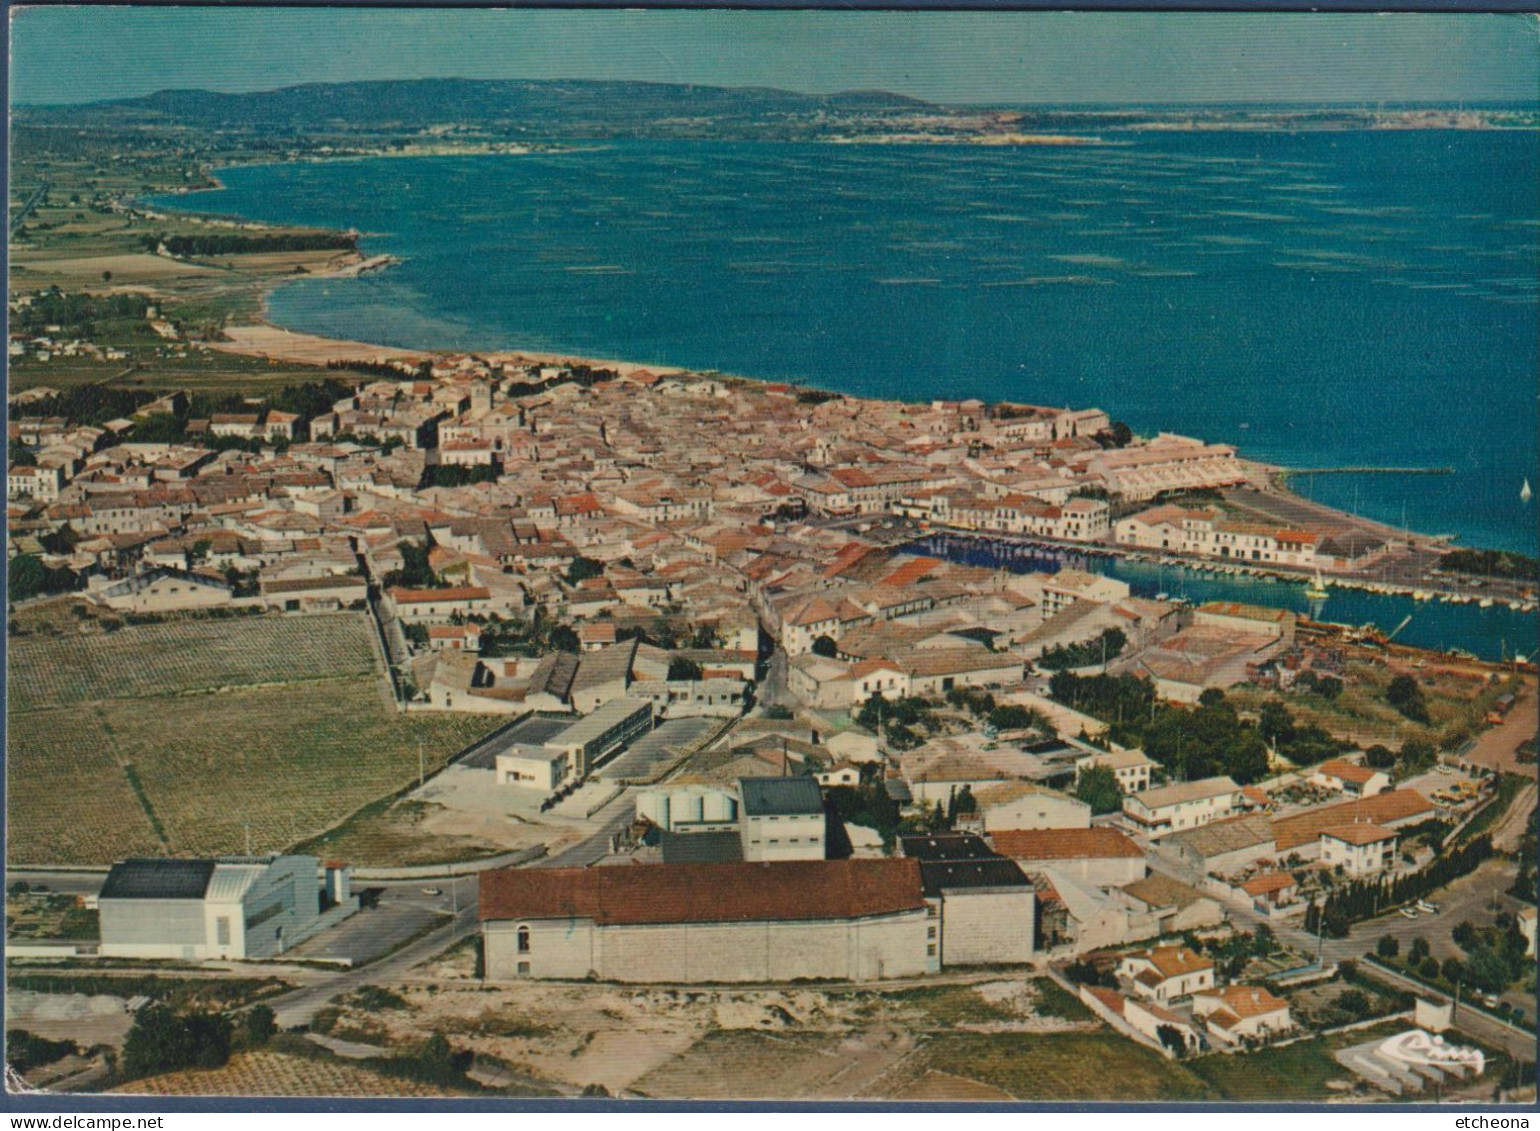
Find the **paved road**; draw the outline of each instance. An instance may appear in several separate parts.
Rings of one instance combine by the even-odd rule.
[[[761,706],[784,705],[795,706],[789,695],[787,686],[788,656],[783,649],[777,648],[767,661],[765,674],[756,691],[758,701]]]
[[[266,1002],[274,1009],[279,1027],[309,1024],[316,1012],[337,997],[369,984],[380,985],[398,981],[414,967],[434,957],[479,928],[476,903],[473,899],[462,905],[458,914],[447,917],[443,925],[391,955],[369,965],[341,973],[325,981],[305,986]],[[460,882],[465,885],[474,883],[476,877],[464,877]]]
[[[1533,740],[1540,731],[1540,699],[1533,681],[1525,680],[1516,702],[1502,723],[1482,733],[1473,749],[1464,757],[1470,762],[1484,766],[1534,777],[1538,771],[1535,763],[1521,764],[1517,761],[1517,747],[1526,740]]]

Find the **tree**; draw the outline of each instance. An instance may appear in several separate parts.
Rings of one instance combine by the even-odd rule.
[[[1507,962],[1497,953],[1483,945],[1475,948],[1469,953],[1465,970],[1467,981],[1478,989],[1490,993],[1498,993],[1505,989],[1512,980],[1511,971]]]
[[[576,654],[580,651],[580,644],[577,634],[574,629],[566,625],[556,625],[549,632],[549,643],[552,650]]]
[[[1103,766],[1090,766],[1082,772],[1075,788],[1075,797],[1091,806],[1092,814],[1098,815],[1117,811],[1121,808],[1122,794],[1113,769]]]
[[[998,730],[1010,730],[1030,728],[1038,724],[1040,716],[1029,708],[1011,704],[997,707],[988,714],[988,722]]]
[[[1274,700],[1270,700],[1261,707],[1258,729],[1264,739],[1276,745],[1285,746],[1294,740],[1296,733],[1292,715],[1283,704]]]
[[[1391,769],[1396,763],[1396,754],[1387,747],[1381,744],[1376,744],[1369,747],[1365,752],[1365,760],[1368,766],[1374,769]]]
[[[827,635],[821,635],[812,642],[811,650],[814,654],[831,659],[837,657],[837,646],[835,641]]]
[[[702,678],[703,671],[699,663],[682,656],[675,656],[671,658],[666,678],[670,680],[697,681]]]
[[[196,565],[205,560],[212,548],[212,540],[207,538],[201,538],[196,540],[188,553],[189,564]]]
[[[1386,701],[1402,715],[1412,721],[1424,724],[1429,722],[1428,710],[1421,686],[1412,676],[1403,674],[1395,677],[1388,686],[1386,693]]]
[[[1379,939],[1376,946],[1376,954],[1382,958],[1395,958],[1399,953],[1399,942],[1395,937],[1387,934]]]
[[[269,1005],[258,1004],[246,1012],[241,1036],[243,1046],[249,1049],[263,1046],[277,1031],[275,1013]]]
[[[1187,1040],[1179,1028],[1169,1024],[1163,1024],[1157,1027],[1156,1034],[1162,1045],[1179,1055],[1187,1051]]]
[[[179,1016],[165,1005],[151,1004],[139,1010],[124,1042],[121,1061],[124,1073],[133,1078],[190,1068],[217,1068],[228,1062],[233,1026],[228,1018],[193,1010]]]
[[[1364,1020],[1371,1011],[1371,1004],[1366,994],[1362,991],[1355,988],[1343,991],[1335,999],[1333,1003],[1335,1007],[1356,1020]]]
[[[1427,940],[1420,935],[1412,939],[1409,952],[1409,960],[1414,964],[1419,963],[1430,955],[1430,948]]]
[[[1408,739],[1401,747],[1399,774],[1403,779],[1432,766],[1437,757],[1437,752],[1431,743],[1423,739]]]
[[[604,570],[603,564],[597,560],[578,555],[573,558],[565,572],[565,579],[569,585],[576,585],[585,580],[597,577],[603,576]]]
[[[19,554],[10,560],[8,574],[8,586],[12,599],[25,599],[38,595],[42,590],[45,577],[47,572],[40,559],[33,555]]]

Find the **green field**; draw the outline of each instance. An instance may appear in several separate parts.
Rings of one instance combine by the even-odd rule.
[[[1334,1053],[1341,1049],[1401,1033],[1411,1026],[1406,1020],[1393,1020],[1358,1030],[1334,1033],[1250,1053],[1208,1055],[1186,1063],[1194,1073],[1206,1081],[1228,1101],[1279,1102],[1322,1100],[1334,1094],[1326,1085],[1329,1080],[1356,1081],[1358,1077],[1335,1061]],[[1504,1054],[1488,1048],[1488,1078],[1498,1077],[1508,1061]],[[1460,1044],[1478,1044],[1462,1033],[1454,1037]]]
[[[916,1077],[930,1070],[975,1080],[1001,1089],[1018,1099],[1050,1101],[1113,1100],[1124,1102],[1213,1100],[1223,1098],[1184,1064],[1174,1062],[1106,1028],[1085,1032],[1045,1033],[960,1033],[935,1036],[917,1055],[910,1070]]]
[[[8,758],[8,860],[18,863],[105,863],[130,854],[215,854],[282,850],[337,823],[362,806],[411,782],[417,775],[419,742],[429,771],[501,721],[476,715],[398,715],[376,669],[362,617],[320,617],[170,623],[131,628],[99,637],[13,640]]]

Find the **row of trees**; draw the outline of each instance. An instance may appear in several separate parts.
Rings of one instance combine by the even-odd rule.
[[[1109,628],[1091,640],[1073,644],[1053,646],[1045,650],[1037,661],[1037,666],[1045,670],[1058,671],[1106,663],[1120,655],[1127,645],[1127,636],[1119,628]]]
[[[72,337],[95,338],[99,327],[107,323],[144,323],[151,299],[142,294],[110,294],[66,293],[55,287],[33,297],[32,303],[11,312],[12,331],[32,334],[43,333],[48,325],[62,326],[61,333]]]
[[[1304,930],[1336,938],[1345,938],[1352,923],[1371,918],[1391,908],[1412,902],[1472,871],[1493,854],[1492,839],[1484,834],[1439,856],[1420,871],[1389,878],[1355,880],[1334,888],[1324,900],[1307,908],[1304,923]]]
[[[1205,690],[1194,708],[1160,703],[1151,682],[1131,674],[1078,676],[1061,670],[1050,679],[1049,695],[1066,706],[1109,722],[1109,739],[1125,746],[1140,747],[1174,779],[1189,780],[1227,774],[1243,785],[1260,779],[1267,773],[1269,744],[1297,764],[1313,764],[1352,748],[1351,744],[1335,739],[1320,727],[1297,724],[1286,707],[1278,703],[1266,703],[1257,722],[1241,719],[1221,690]]]
[[[358,238],[352,233],[316,232],[312,233],[270,233],[260,234],[208,233],[169,235],[163,233],[143,235],[140,239],[146,250],[153,252],[164,246],[169,253],[178,256],[209,256],[321,250],[355,250]]]

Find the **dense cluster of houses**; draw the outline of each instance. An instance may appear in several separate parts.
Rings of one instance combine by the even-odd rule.
[[[286,615],[369,609],[406,689],[403,708],[517,716],[480,767],[497,789],[557,800],[663,722],[705,718],[735,724],[710,772],[654,782],[636,794],[632,832],[610,867],[489,871],[480,892],[487,978],[585,978],[669,982],[911,977],[953,966],[1054,960],[1121,947],[1117,988],[1088,988],[1088,1003],[1143,1039],[1192,1047],[1264,1039],[1292,1029],[1288,1006],[1258,986],[1218,984],[1212,961],[1165,940],[1220,926],[1236,907],[1269,916],[1299,913],[1311,875],[1371,876],[1412,866],[1397,832],[1433,813],[1427,799],[1348,757],[1307,773],[1327,802],[1298,805],[1224,777],[1170,782],[1144,753],[1097,740],[1105,727],[1023,686],[1035,663],[1053,650],[1116,636],[1124,643],[1076,666],[1149,678],[1162,698],[1183,702],[1309,659],[1287,611],[1135,598],[1121,580],[1074,570],[1019,574],[887,549],[849,529],[859,516],[895,512],[953,527],[1301,566],[1340,563],[1339,547],[1308,532],[1246,526],[1214,512],[1159,506],[1113,523],[1109,500],[1143,503],[1169,491],[1243,481],[1233,449],[1174,436],[1118,446],[1105,413],[949,401],[921,405],[801,396],[796,388],[632,371],[578,382],[561,369],[451,357],[368,383],[312,420],[262,407],[194,422],[188,433],[261,441],[259,452],[133,441],[134,420],[87,428],[40,417],[12,418],[11,435],[33,458],[9,469],[11,549],[81,575],[85,597],[108,609],[149,613],[247,606]],[[1038,714],[1020,731],[948,725],[898,749],[851,722],[875,696],[890,702],[981,690]],[[950,811],[951,833],[903,836],[891,854],[874,831],[835,816],[830,789],[877,788],[905,816]],[[143,898],[205,901],[224,873],[138,868]],[[769,648],[783,652],[785,717],[744,719]],[[1110,772],[1122,795],[1120,811],[1096,818],[1072,788],[1090,770]],[[186,402],[168,396],[140,413],[185,413]],[[647,638],[668,623],[668,647]]]

